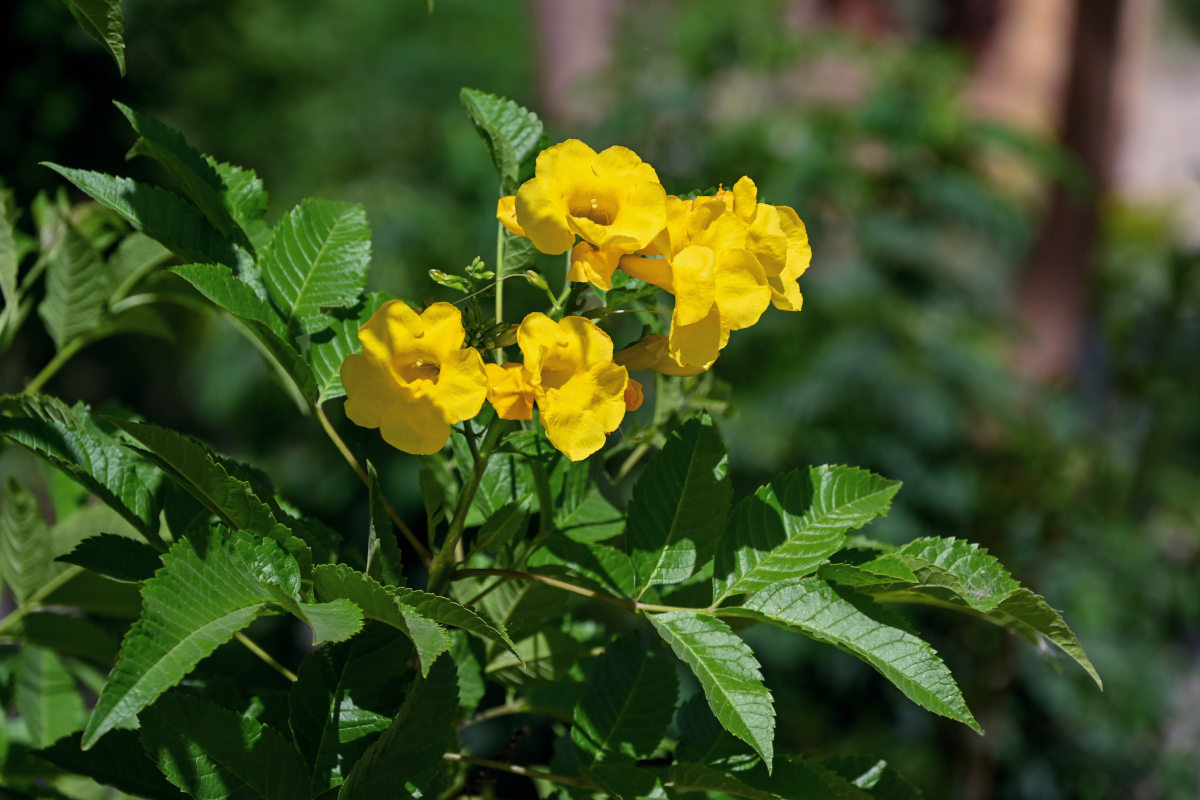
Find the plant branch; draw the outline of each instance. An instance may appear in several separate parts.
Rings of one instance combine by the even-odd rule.
[[[591,783],[582,778],[564,776],[527,768],[523,766],[469,756],[459,753],[448,752],[443,754],[444,759],[507,772],[533,779],[542,780],[569,786],[587,789],[595,788]]]
[[[0,634],[12,625],[20,620],[28,613],[36,609],[41,601],[84,570],[82,567],[73,566],[66,569],[61,573],[48,581],[40,587],[17,608],[0,620]]]
[[[313,406],[315,414],[327,435],[364,484],[369,487],[370,480],[365,470],[332,425],[324,412],[322,405],[318,403]],[[427,548],[422,544],[385,497],[380,498],[388,515],[417,552],[423,562],[427,567],[431,562],[431,557]]]
[[[596,600],[640,612],[689,611],[699,613],[713,613],[713,608],[704,608],[686,607],[656,604],[626,599],[567,582],[550,576],[513,570],[486,568],[482,569],[462,569],[454,572],[452,579],[491,575],[542,583],[566,591]]]
[[[34,378],[27,384],[22,393],[31,394],[38,392],[59,370],[68,361],[81,349],[87,344],[87,339],[81,335],[70,340]]]
[[[298,680],[298,676],[277,661],[269,654],[258,645],[246,636],[242,631],[235,633],[235,638],[247,649],[265,663],[289,681],[294,683]]]
[[[510,702],[487,709],[457,723],[458,730],[496,718],[508,715],[528,712],[531,708],[522,700]]]

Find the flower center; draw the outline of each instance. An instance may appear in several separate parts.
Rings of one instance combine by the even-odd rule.
[[[568,209],[571,216],[578,218],[585,218],[599,225],[606,226],[611,225],[617,215],[618,205],[609,198],[583,195],[571,198]]]
[[[414,360],[407,360],[395,365],[397,374],[407,383],[413,383],[419,380],[426,380],[436,384],[440,374],[440,366],[435,359],[427,357],[421,357]]]

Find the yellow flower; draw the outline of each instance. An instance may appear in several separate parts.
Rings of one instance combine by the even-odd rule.
[[[568,272],[568,280],[578,282],[589,282],[606,291],[612,288],[611,279],[619,265],[621,259],[627,252],[616,247],[598,248],[584,241],[579,241],[572,250],[570,268]]]
[[[487,399],[492,405],[501,419],[516,420],[528,420],[532,418],[532,411],[535,400],[535,391],[530,382],[530,374],[521,363],[510,362],[503,365],[485,363],[488,380]]]
[[[506,223],[510,230],[522,229],[538,250],[548,254],[561,254],[571,248],[577,235],[595,248],[617,248],[629,253],[643,248],[661,231],[665,223],[665,193],[653,168],[626,147],[613,146],[598,154],[582,141],[571,139],[542,151],[537,158],[534,177],[520,187],[515,197],[515,227]],[[500,210],[505,211],[507,201],[502,199]]]
[[[811,252],[805,227],[793,208],[785,206],[775,206],[757,202],[757,187],[749,177],[743,176],[730,191],[722,191],[717,195],[733,213],[748,222],[747,248],[756,255],[764,268],[772,291],[772,303],[781,310],[799,311],[803,300],[797,280],[810,264]]]
[[[692,367],[684,367],[673,360],[668,351],[668,340],[666,336],[652,334],[614,354],[614,362],[627,368],[630,372],[642,370],[651,370],[672,376],[681,377],[693,376],[704,372],[706,368]]]
[[[592,322],[581,317],[567,317],[558,323],[543,314],[535,312],[528,315],[518,328],[517,339],[540,413],[541,422],[551,443],[573,461],[582,460],[601,448],[607,434],[617,429],[626,411],[625,393],[629,382],[627,369],[613,363],[613,346],[610,338]]]
[[[363,353],[347,356],[340,369],[347,396],[344,412],[353,423],[368,428],[379,428],[384,441],[407,453],[432,454],[441,449],[450,436],[450,424],[474,417],[481,408],[489,385],[480,353],[472,348],[463,348],[465,334],[458,309],[445,302],[434,303],[419,314],[401,302],[392,300],[382,305],[358,331]]]
[[[633,256],[621,259],[621,268],[628,273],[673,293],[676,300],[665,354],[673,366],[660,358],[652,368],[672,374],[694,374],[710,367],[728,341],[731,331],[743,329],[756,323],[769,304],[772,296],[766,273],[757,256],[748,249],[750,223],[732,211],[721,198],[698,198],[693,201],[682,201],[672,197],[668,202],[668,222],[664,231],[655,241],[651,251],[661,253],[664,259],[650,259]]]
[[[510,233],[525,238],[529,238],[516,219],[515,195],[510,195],[501,198],[498,202],[497,209],[497,218]]]

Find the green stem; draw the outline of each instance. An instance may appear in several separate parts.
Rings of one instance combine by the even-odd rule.
[[[269,654],[258,645],[246,636],[242,631],[235,633],[235,638],[248,650],[273,669],[289,681],[294,683],[298,680],[298,676],[278,662]]]
[[[40,587],[16,609],[0,620],[0,633],[2,633],[15,623],[20,621],[27,613],[37,609],[40,602],[71,579],[83,571],[82,567],[70,567]]]
[[[51,379],[68,360],[87,344],[86,338],[79,336],[69,341],[39,373],[29,382],[23,391],[23,394],[32,394],[40,391],[44,384]]]
[[[582,778],[564,776],[532,769],[518,765],[469,756],[459,753],[448,752],[443,754],[444,759],[507,772],[526,777],[571,786],[587,789],[595,788],[591,783]]]
[[[503,224],[498,222],[497,227],[496,259],[495,272],[497,278],[495,286],[495,318],[497,323],[503,322],[503,285],[505,274],[505,261],[506,257],[504,236],[505,230]],[[504,364],[504,348],[499,346],[493,352],[496,363]]]
[[[442,593],[449,582],[457,557],[457,549],[463,533],[467,517],[490,457],[505,426],[502,420],[494,419],[489,425],[483,442],[479,448],[479,455],[474,464],[461,494],[445,540],[435,556],[430,566],[429,592]]]
[[[503,716],[528,712],[531,707],[522,699],[487,709],[457,723],[456,727],[460,730],[482,722]]]
[[[685,607],[648,603],[618,597],[564,581],[550,576],[513,570],[489,568],[485,569],[461,569],[454,572],[452,579],[491,575],[541,583],[586,597],[639,612],[655,612],[688,611],[696,613],[713,613],[713,607],[705,608]]]
[[[323,410],[323,406],[319,403],[313,406],[313,410],[321,425],[327,435],[364,484],[369,487],[370,481],[367,473],[332,425]],[[429,552],[403,520],[393,506],[381,495],[380,499],[388,515],[418,553],[423,562],[428,566],[431,562],[431,557]]]

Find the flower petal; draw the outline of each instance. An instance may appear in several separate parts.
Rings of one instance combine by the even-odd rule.
[[[714,252],[710,248],[699,246],[689,246],[676,255],[671,263],[676,301],[673,324],[686,325],[696,323],[710,314],[715,298],[715,269],[716,260]]]
[[[522,364],[511,362],[503,365],[488,363],[484,365],[488,378],[487,398],[494,408],[499,418],[511,420],[531,420],[535,395],[528,371]]]
[[[354,424],[367,428],[378,428],[383,411],[396,402],[399,388],[391,376],[386,366],[362,354],[354,354],[346,357],[339,372],[347,394],[343,412]]]
[[[379,426],[382,437],[388,444],[404,452],[419,455],[428,455],[438,452],[450,437],[451,429],[437,404],[431,398],[421,398],[411,402],[389,406],[382,415]]]
[[[715,302],[719,310],[721,326],[732,331],[749,327],[757,322],[770,303],[772,294],[762,267],[756,257],[746,250],[726,250],[719,253],[715,275]]]
[[[576,374],[560,387],[538,394],[540,418],[550,442],[572,461],[580,461],[603,447],[607,433],[616,430],[624,416],[626,408],[624,395],[628,380],[627,370],[610,362]]]
[[[670,264],[663,258],[657,258],[629,255],[622,258],[620,262],[621,269],[629,275],[661,288],[670,293],[674,294],[674,285]]]
[[[707,369],[716,359],[721,349],[727,341],[729,331],[720,324],[720,314],[714,303],[709,313],[699,321],[689,324],[680,324],[673,320],[668,341],[668,352],[673,360],[681,366],[694,368]]]
[[[521,237],[528,238],[524,230],[520,225],[517,219],[516,212],[516,195],[509,195],[499,199],[496,214],[497,218],[509,232]]]
[[[618,266],[624,251],[616,248],[598,248],[585,241],[579,241],[573,249],[571,256],[571,264],[568,274],[568,280],[579,282],[589,282],[606,291],[612,288],[611,279]]]
[[[753,180],[747,176],[743,176],[734,185],[732,189],[734,213],[746,220],[753,218],[757,209],[757,188]]]
[[[630,377],[624,393],[624,399],[627,412],[637,411],[642,405],[644,401],[644,393],[642,384]]]
[[[481,355],[474,348],[464,348],[447,354],[441,362],[439,377],[430,391],[430,395],[442,410],[446,421],[451,423],[472,418],[479,413],[486,397],[488,381]]]
[[[567,203],[559,186],[552,180],[536,176],[523,184],[518,190],[515,201],[515,207],[518,224],[539,251],[553,255],[564,253],[571,247],[575,238],[567,223]]]

